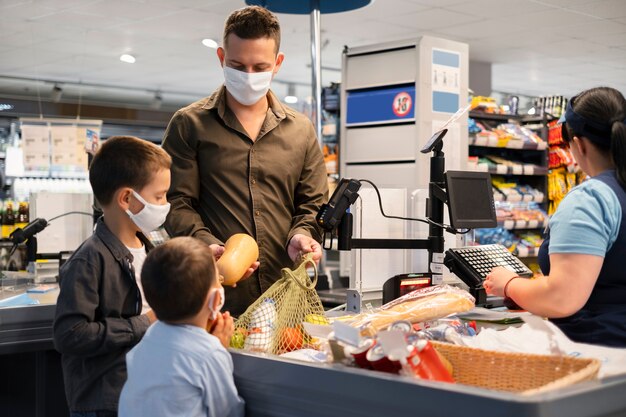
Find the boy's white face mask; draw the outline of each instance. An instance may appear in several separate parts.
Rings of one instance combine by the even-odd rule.
[[[273,71],[263,72],[245,72],[234,69],[227,66],[223,67],[226,88],[236,101],[244,105],[250,106],[256,103],[268,93],[273,75]]]
[[[209,297],[208,304],[211,311],[211,320],[215,320],[218,314],[221,310],[224,305],[225,301],[225,296],[224,289],[225,288],[221,287],[217,289],[214,289]],[[220,294],[220,301],[217,307],[213,309],[212,305],[217,294]]]
[[[160,205],[149,203],[136,192],[132,190],[133,194],[137,200],[141,202],[144,206],[138,213],[134,214],[128,209],[126,211],[129,217],[142,232],[147,235],[148,234],[162,225],[165,221],[170,209],[170,203]]]

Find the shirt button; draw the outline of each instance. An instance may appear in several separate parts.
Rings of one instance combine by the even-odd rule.
[[[260,211],[258,210],[256,210],[255,213],[255,215],[259,216],[260,215]]]
[[[253,185],[256,184],[256,180],[254,179],[252,179],[251,182]]]

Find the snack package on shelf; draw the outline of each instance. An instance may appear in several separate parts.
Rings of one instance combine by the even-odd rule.
[[[480,111],[490,114],[499,114],[500,110],[497,104],[495,99],[493,97],[473,96],[471,102],[471,110]]]
[[[548,197],[550,201],[548,212],[550,215],[554,213],[562,200],[569,191],[577,185],[584,181],[586,177],[582,172],[570,172],[567,168],[562,167],[551,171],[548,175]]]
[[[485,245],[498,243],[506,247],[513,254],[519,257],[530,257],[537,256],[539,248],[543,242],[542,234],[538,231],[534,231],[512,232],[502,227],[488,229],[476,229],[475,234],[476,242],[481,245]]]
[[[559,146],[564,145],[564,142],[562,136],[561,124],[559,124],[556,120],[548,123],[548,142],[549,146]]]
[[[438,285],[413,291],[376,309],[353,316],[342,317],[341,321],[346,321],[350,326],[361,329],[363,335],[372,335],[399,320],[405,320],[411,323],[430,321],[445,317],[449,315],[466,311],[474,307],[475,300],[468,292],[448,285]]]
[[[530,129],[515,123],[503,123],[492,129],[488,127],[483,123],[470,118],[468,125],[468,131],[470,135],[470,144],[478,146],[483,146],[507,148],[520,149],[546,149],[547,145],[545,141]]]
[[[497,129],[506,133],[511,138],[506,147],[519,148],[527,148],[546,149],[547,145],[540,137],[531,130],[517,124],[511,123],[504,124],[500,124]]]
[[[544,193],[528,185],[520,184],[511,179],[506,179],[500,176],[492,176],[492,184],[496,193],[494,193],[494,201],[507,201],[511,202],[530,201],[541,203],[544,201]]]
[[[547,220],[547,215],[536,202],[520,202],[516,203],[508,202],[495,202],[496,214],[498,222],[503,228],[508,229],[540,228],[545,227]]]
[[[496,164],[495,173],[505,175],[503,174],[524,175],[531,175],[546,174],[546,168],[539,165],[509,160],[497,155],[486,155],[486,158]],[[489,172],[493,172],[492,168]]]

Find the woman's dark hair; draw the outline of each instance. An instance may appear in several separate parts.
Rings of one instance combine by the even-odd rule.
[[[617,90],[609,87],[598,87],[584,91],[576,96],[572,104],[572,109],[579,115],[586,119],[605,126],[610,133],[610,147],[603,147],[610,151],[611,156],[616,167],[617,178],[622,186],[626,188],[626,100],[622,94]],[[584,136],[579,132],[575,132],[568,126],[568,133],[570,137],[576,136]],[[593,142],[601,147],[597,142]]]

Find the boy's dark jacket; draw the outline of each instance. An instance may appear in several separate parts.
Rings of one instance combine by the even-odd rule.
[[[108,228],[101,217],[98,221],[94,234],[83,243],[60,270],[60,289],[54,324],[54,343],[57,350],[61,353],[66,395],[71,411],[117,410],[120,394],[127,377],[125,355],[142,337],[150,324],[146,315],[141,315],[142,301],[132,265],[133,257],[126,247]],[[153,246],[142,234],[137,234],[148,250]]]

